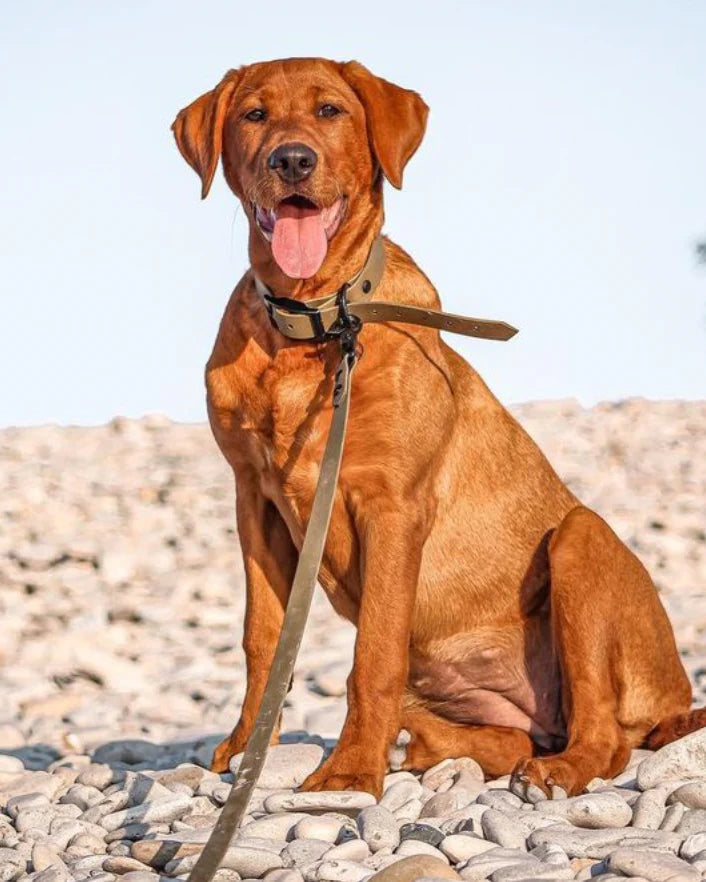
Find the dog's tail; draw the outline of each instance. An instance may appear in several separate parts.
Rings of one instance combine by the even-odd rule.
[[[701,709],[695,709],[688,712],[677,714],[667,718],[656,725],[646,737],[644,745],[649,749],[656,750],[684,736],[702,728],[706,727],[706,708]]]

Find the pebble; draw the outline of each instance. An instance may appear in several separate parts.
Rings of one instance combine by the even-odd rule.
[[[702,809],[692,809],[686,811],[675,829],[678,834],[685,838],[695,833],[706,831],[706,810]]]
[[[482,830],[487,839],[505,848],[516,849],[526,849],[527,834],[521,825],[502,812],[489,808],[483,815],[481,821]]]
[[[22,856],[17,852],[8,848],[0,847],[0,882],[12,882],[20,876],[25,871],[26,862]]]
[[[263,789],[289,789],[298,787],[319,765],[323,757],[323,748],[317,744],[279,744],[269,748],[263,769],[257,785]],[[230,771],[237,774],[243,755],[239,754],[230,760]]]
[[[349,791],[320,791],[316,792],[306,792],[274,794],[265,799],[265,807],[268,812],[275,813],[285,811],[320,811],[331,810],[357,814],[362,809],[369,806],[375,805],[376,799],[370,794],[365,792]]]
[[[534,831],[529,837],[528,844],[530,848],[545,844],[559,845],[570,858],[604,858],[619,846],[642,847],[662,851],[676,853],[684,837],[674,833],[628,828],[593,830],[575,828],[565,825],[556,825]]]
[[[632,807],[632,826],[645,829],[659,829],[665,817],[666,809],[665,802],[666,790],[662,788],[642,792]]]
[[[405,839],[396,850],[396,855],[406,857],[414,855],[428,855],[447,862],[448,858],[438,849],[421,840],[409,839]]]
[[[400,844],[400,836],[397,821],[389,810],[383,804],[364,807],[358,815],[357,821],[360,837],[366,842],[372,853],[388,848],[393,850]]]
[[[671,804],[677,802],[689,808],[700,809],[706,809],[706,779],[702,780],[689,782],[678,787],[670,794],[667,801]]]
[[[438,846],[444,840],[444,834],[435,827],[429,824],[419,823],[406,823],[401,826],[399,832],[401,840],[408,839],[415,839],[423,841],[433,846]]]
[[[436,857],[425,855],[417,855],[399,860],[380,870],[370,877],[371,882],[411,882],[422,877],[429,877],[437,879],[459,879],[460,875],[441,859]]]
[[[439,846],[440,850],[447,856],[452,863],[456,864],[467,860],[472,857],[498,847],[496,843],[487,841],[472,834],[461,834],[452,834],[443,838]]]
[[[188,797],[181,795],[170,795],[169,797],[158,799],[153,802],[146,802],[120,811],[109,813],[101,818],[100,823],[106,830],[113,831],[121,827],[137,822],[168,822],[180,817],[189,809],[190,801]]]
[[[627,826],[632,821],[633,813],[629,805],[616,793],[593,793],[566,799],[554,800],[548,800],[540,805],[538,811],[545,816],[563,817],[576,827],[591,829],[596,829]]]
[[[640,789],[647,790],[658,786],[663,783],[680,779],[706,777],[706,728],[687,735],[682,738],[663,747],[644,759],[637,768],[636,779]]]
[[[687,862],[673,855],[655,852],[649,850],[626,847],[620,847],[611,854],[608,860],[608,867],[612,870],[632,877],[641,876],[653,882],[698,882],[701,878],[701,873]]]

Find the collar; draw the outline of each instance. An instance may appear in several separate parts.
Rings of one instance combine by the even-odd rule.
[[[377,236],[372,245],[367,258],[361,270],[351,279],[334,292],[306,301],[300,301],[285,297],[277,297],[269,287],[253,273],[254,282],[257,292],[263,301],[270,318],[281,331],[275,319],[275,310],[283,309],[294,314],[312,317],[312,329],[323,337],[328,329],[318,327],[316,320],[320,310],[335,305],[339,296],[343,293],[347,302],[352,303],[369,301],[381,281],[385,267],[385,250],[382,236]]]

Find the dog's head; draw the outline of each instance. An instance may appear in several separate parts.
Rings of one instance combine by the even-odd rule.
[[[321,59],[290,59],[252,65],[228,72],[219,84],[178,113],[173,129],[180,152],[201,178],[203,199],[208,193],[221,156],[226,180],[242,202],[251,224],[250,257],[258,272],[271,277],[272,261],[287,279],[310,279],[327,263],[343,267],[351,250],[367,247],[382,224],[382,174],[397,188],[401,187],[404,167],[423,139],[428,109],[420,96],[377,77],[357,62],[337,63]]]

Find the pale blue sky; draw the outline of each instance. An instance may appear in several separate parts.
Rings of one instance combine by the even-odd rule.
[[[420,92],[432,107],[426,140],[407,170],[403,192],[388,190],[386,231],[413,255],[439,288],[447,310],[508,320],[522,331],[509,345],[451,339],[505,402],[573,396],[586,403],[629,396],[706,398],[706,271],[695,266],[693,244],[706,230],[706,1],[626,0],[557,3],[540,0],[410,3],[139,2],[1,2],[0,61],[2,200],[0,210],[1,370],[0,424],[91,423],[157,411],[185,420],[204,419],[203,370],[227,296],[247,265],[244,217],[219,174],[209,199],[201,204],[197,178],[178,155],[168,128],[177,110],[214,84],[229,67],[274,57],[309,54],[360,60],[377,73]]]

